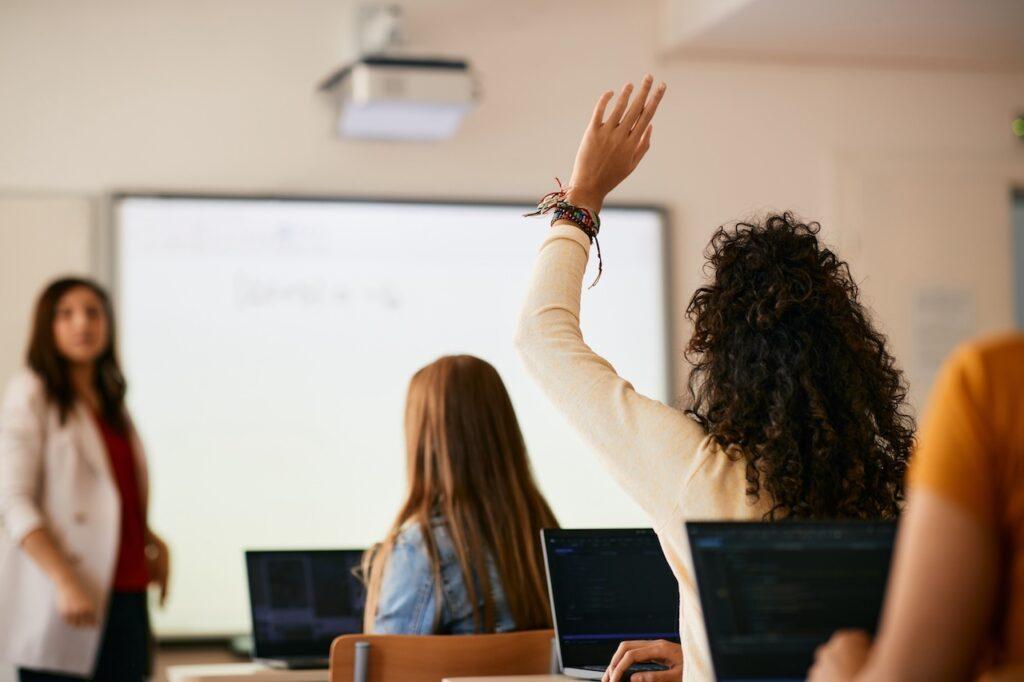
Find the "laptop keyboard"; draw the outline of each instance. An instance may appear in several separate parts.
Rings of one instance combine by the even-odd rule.
[[[638,663],[628,667],[627,676],[623,679],[628,679],[628,676],[634,673],[664,671],[670,669],[662,664],[652,663]],[[607,670],[607,666],[599,666],[588,665],[584,666],[578,666],[582,669],[590,671],[601,672]]]

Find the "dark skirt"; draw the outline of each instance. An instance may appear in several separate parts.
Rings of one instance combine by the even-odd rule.
[[[149,674],[149,625],[146,592],[114,592],[111,598],[94,674],[90,679],[100,682],[142,682]],[[80,677],[26,669],[19,669],[20,682],[53,682],[84,679]]]

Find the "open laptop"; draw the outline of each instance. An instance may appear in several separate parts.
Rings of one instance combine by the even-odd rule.
[[[804,680],[816,648],[840,628],[858,628],[874,632],[885,593],[896,525],[885,522],[811,522],[785,521],[776,523],[716,522],[688,522],[686,526],[716,678],[720,682]]]
[[[286,551],[249,551],[245,552],[253,628],[253,658],[274,667],[294,669],[328,667],[330,646],[334,638],[340,635],[361,632],[365,598],[364,586],[353,571],[360,565],[363,550],[290,550]]]
[[[651,529],[557,530],[544,529],[542,536],[548,583],[560,665],[564,674],[582,679],[601,679],[620,641],[657,638],[679,642],[678,584],[665,559],[657,537]],[[664,666],[649,664],[636,666],[632,670],[664,670]]]

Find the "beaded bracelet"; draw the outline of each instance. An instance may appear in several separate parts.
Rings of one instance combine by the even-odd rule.
[[[603,272],[603,262],[599,242],[597,238],[600,228],[600,218],[596,212],[586,208],[576,206],[568,202],[565,198],[569,188],[562,186],[560,180],[556,177],[559,189],[544,196],[538,204],[535,211],[525,214],[524,217],[531,217],[552,213],[551,226],[561,220],[569,222],[577,227],[586,234],[591,243],[595,244],[598,257],[598,272],[595,279],[588,288],[593,288],[600,279]]]

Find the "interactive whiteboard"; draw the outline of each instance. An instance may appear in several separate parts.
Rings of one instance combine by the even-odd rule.
[[[360,548],[382,539],[405,492],[403,408],[408,379],[418,368],[443,354],[470,353],[494,363],[509,388],[541,487],[563,526],[649,526],[649,521],[619,489],[526,374],[512,347],[515,325],[535,256],[548,228],[546,219],[522,219],[526,206],[289,199],[126,196],[115,201],[115,272],[122,356],[129,383],[129,405],[148,450],[152,479],[150,524],[167,539],[173,551],[173,577],[167,609],[154,609],[155,630],[163,637],[237,634],[250,630],[242,550],[249,548]],[[655,209],[605,209],[600,237],[606,271],[598,287],[583,292],[582,325],[587,342],[643,393],[667,401],[670,378],[663,215]],[[594,256],[586,283],[597,270]]]

